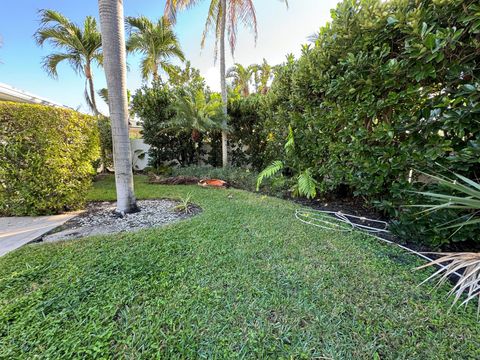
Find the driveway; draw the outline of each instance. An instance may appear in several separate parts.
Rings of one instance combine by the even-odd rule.
[[[1,256],[39,238],[44,234],[79,214],[79,212],[71,213],[49,216],[27,217],[0,217],[0,256]]]

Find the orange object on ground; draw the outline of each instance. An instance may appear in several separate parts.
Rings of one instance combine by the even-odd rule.
[[[206,187],[208,186],[213,187],[227,187],[228,185],[229,184],[225,181],[217,179],[203,179],[198,182],[198,185]]]

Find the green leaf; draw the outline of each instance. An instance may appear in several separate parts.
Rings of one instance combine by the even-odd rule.
[[[312,176],[310,168],[308,169],[298,175],[298,190],[299,194],[307,197],[308,198],[314,198],[316,195],[316,189],[317,183]]]
[[[390,15],[387,19],[387,23],[388,25],[392,25],[398,23],[398,21],[395,17],[391,16]]]
[[[270,165],[266,168],[258,175],[256,187],[256,191],[259,191],[260,186],[264,179],[269,178],[273,176],[285,167],[282,161],[276,160],[278,161],[273,161],[271,165]]]

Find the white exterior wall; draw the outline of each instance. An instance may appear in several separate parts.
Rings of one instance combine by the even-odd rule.
[[[149,158],[148,153],[149,148],[150,150],[150,145],[144,143],[143,139],[130,139],[131,143],[132,158],[133,170],[141,170],[145,169],[148,165]],[[139,157],[144,152],[144,156],[141,160]]]

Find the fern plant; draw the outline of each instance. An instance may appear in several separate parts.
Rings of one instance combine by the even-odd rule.
[[[273,177],[275,175],[284,168],[284,163],[281,161],[277,160],[275,161],[274,161],[262,171],[258,175],[256,187],[256,191],[259,191],[259,189],[262,183],[265,179]]]
[[[315,198],[317,193],[316,189],[317,187],[317,183],[313,176],[311,172],[311,168],[309,168],[299,174],[297,178],[297,183],[294,187],[294,195],[305,196],[311,199]]]
[[[308,168],[302,171],[299,169],[296,183],[292,189],[292,194],[295,196],[305,196],[308,198],[314,198],[317,194],[317,182],[314,178],[312,172],[312,168]],[[256,190],[258,191],[263,181],[276,175],[285,168],[285,162],[279,160],[275,160],[258,175]],[[295,148],[294,132],[291,126],[289,126],[289,130],[284,147],[287,159],[291,155],[293,155]]]

